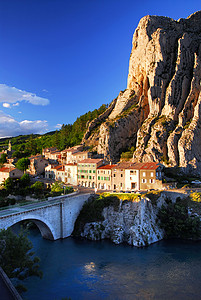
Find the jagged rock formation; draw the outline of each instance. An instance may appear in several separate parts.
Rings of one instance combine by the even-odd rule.
[[[102,214],[105,221],[95,222],[85,224],[83,232],[81,234],[82,237],[86,237],[91,240],[110,239],[115,243],[119,244],[123,242],[127,242],[130,245],[141,247],[141,246],[145,246],[158,241],[162,239],[164,234],[158,225],[156,221],[156,217],[157,207],[154,208],[148,198],[143,198],[138,202],[133,202],[123,201],[120,206],[118,211],[114,210],[113,206],[105,207]]]
[[[93,120],[93,131],[89,129],[83,140],[84,144],[93,145],[100,152],[113,161],[118,161],[121,151],[132,146],[136,147],[133,158],[134,161],[162,161],[171,166],[179,166],[184,172],[197,174],[201,175],[201,118],[200,114],[201,102],[201,10],[185,19],[175,20],[166,17],[152,16],[146,16],[141,19],[133,37],[132,49],[130,60],[127,89],[119,94],[101,120]]]

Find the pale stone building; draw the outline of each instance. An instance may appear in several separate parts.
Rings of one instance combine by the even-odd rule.
[[[98,189],[111,190],[112,188],[112,169],[116,167],[116,165],[108,164],[109,165],[104,165],[97,168],[97,187]]]
[[[132,164],[125,168],[125,191],[136,190],[140,190],[140,168],[141,164],[139,163],[135,163],[137,164]]]
[[[30,162],[29,168],[28,171],[31,175],[39,175],[41,174],[45,171],[45,167],[47,167],[49,163],[47,159],[43,158],[42,155],[35,155],[37,156],[33,156],[29,158]]]
[[[75,163],[70,163],[65,165],[65,183],[67,184],[76,185],[78,184],[77,171],[77,164]]]
[[[94,188],[97,187],[97,168],[102,165],[103,165],[103,159],[89,159],[91,158],[83,160],[79,162],[78,162],[77,166],[78,176],[78,185]]]
[[[163,187],[162,181],[163,173],[163,168],[164,168],[162,164],[154,162],[150,162],[148,163],[142,163],[140,169],[140,190],[155,189],[162,189]]]
[[[116,165],[116,166],[112,168],[112,190],[123,191],[125,190],[126,183],[125,182],[125,169],[131,165],[131,163],[129,162],[123,162]]]
[[[16,168],[3,166],[4,167],[0,168],[0,184],[2,184],[6,179],[10,177],[14,179],[18,179],[22,177],[23,173],[24,172]]]

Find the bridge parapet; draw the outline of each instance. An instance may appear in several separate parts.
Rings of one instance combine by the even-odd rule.
[[[38,227],[43,237],[48,239],[55,240],[61,238],[65,238],[71,235],[74,228],[74,224],[84,203],[87,201],[91,194],[81,194],[75,193],[61,196],[44,202],[27,205],[11,209],[0,211],[0,229],[7,228],[11,226],[24,220],[29,220],[35,223]]]

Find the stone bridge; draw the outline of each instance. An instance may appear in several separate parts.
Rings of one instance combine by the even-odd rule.
[[[13,208],[0,211],[0,229],[7,228],[13,225],[22,221],[27,220],[34,222],[40,230],[41,234],[44,238],[52,240],[56,240],[61,238],[65,238],[71,235],[73,231],[75,222],[78,216],[83,205],[88,199],[92,195],[88,193],[86,194],[81,194],[73,193],[73,194],[57,197],[47,201],[23,206],[19,207],[16,206]]]

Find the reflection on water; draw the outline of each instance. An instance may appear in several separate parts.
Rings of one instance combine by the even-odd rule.
[[[114,245],[108,241],[94,242],[70,238],[53,242],[42,239],[42,238],[37,230],[33,230],[31,234],[31,238],[36,253],[41,259],[41,268],[44,274],[43,279],[35,278],[26,279],[25,285],[29,290],[23,294],[23,299],[32,300],[60,300],[65,297],[69,297],[73,300],[78,299],[160,299],[200,299],[201,291],[200,279],[201,277],[201,243],[170,241],[163,241],[150,246],[146,248],[137,248],[126,245]]]

